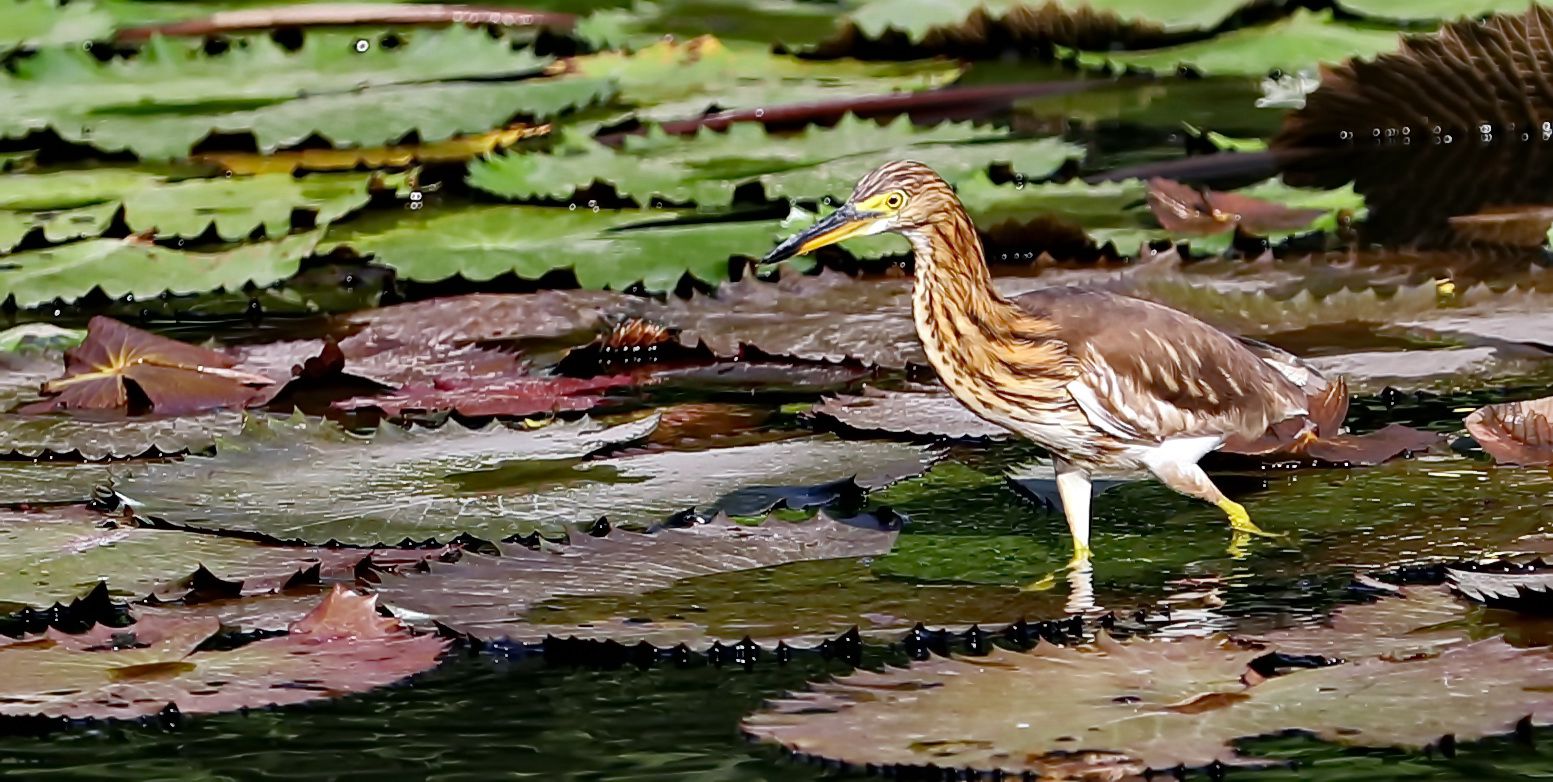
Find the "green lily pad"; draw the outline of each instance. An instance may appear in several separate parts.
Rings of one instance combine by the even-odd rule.
[[[308,33],[301,49],[292,53],[266,37],[242,38],[231,50],[215,56],[201,53],[196,42],[153,39],[136,58],[101,63],[79,48],[45,49],[16,63],[15,72],[0,80],[0,97],[11,107],[0,124],[0,135],[16,136],[50,127],[68,140],[111,151],[126,149],[143,158],[178,158],[210,132],[255,132],[264,148],[332,130],[363,127],[374,121],[398,130],[397,137],[417,128],[417,118],[396,116],[405,106],[385,95],[383,108],[367,117],[360,114],[378,96],[366,97],[373,89],[397,85],[423,85],[470,77],[510,79],[537,73],[547,61],[475,30],[457,26],[442,30],[414,31],[403,46],[391,49],[351,34]],[[566,103],[598,90],[596,81],[548,88],[552,95],[566,94]],[[505,103],[501,120],[472,130],[487,130],[524,111],[522,104]],[[512,93],[496,92],[453,102],[459,111],[482,99],[512,98]],[[284,109],[301,99],[315,102],[279,116],[251,113]],[[358,116],[323,110],[335,99]],[[307,121],[315,112],[324,124]],[[529,84],[501,85],[514,90]],[[433,123],[431,136],[443,130]]]
[[[93,239],[8,255],[0,269],[0,298],[8,298],[18,307],[29,307],[59,299],[72,301],[98,288],[113,299],[128,295],[147,299],[166,291],[181,293],[240,288],[247,284],[268,285],[296,274],[302,260],[311,255],[323,232],[317,231],[213,252],[177,250],[132,239]]]
[[[581,77],[609,80],[618,86],[622,98],[635,106],[629,114],[644,121],[659,122],[697,116],[715,108],[753,108],[780,104],[857,97],[940,86],[953,81],[962,71],[958,64],[941,60],[900,63],[872,63],[849,59],[811,60],[772,53],[768,44],[726,43],[706,35],[681,43],[670,39],[631,53],[607,52],[572,59],[569,67]]]
[[[1520,13],[1526,10],[1529,3],[1524,0],[1337,0],[1335,5],[1343,11],[1368,18],[1393,22],[1445,22],[1465,17],[1474,18],[1500,13]]]
[[[1333,20],[1330,13],[1319,13],[1301,9],[1288,18],[1265,25],[1232,31],[1208,40],[1152,50],[1094,53],[1076,52],[1079,63],[1092,67],[1109,65],[1161,72],[1171,72],[1181,67],[1189,67],[1202,74],[1262,77],[1275,70],[1290,72],[1312,69],[1319,64],[1339,62],[1352,57],[1367,57],[1397,49],[1400,37],[1396,31],[1362,27]]]
[[[887,443],[849,443],[824,437],[697,452],[655,452],[589,459],[591,453],[641,440],[656,426],[656,417],[604,429],[586,420],[524,432],[494,424],[480,431],[449,424],[437,430],[383,428],[371,439],[350,436],[331,426],[258,420],[250,433],[220,441],[214,457],[192,456],[178,464],[130,466],[114,485],[140,514],[201,528],[245,530],[319,543],[332,539],[361,544],[433,537],[446,540],[464,532],[489,541],[542,529],[551,533],[607,516],[613,524],[652,524],[695,506],[707,507],[738,489],[754,486],[811,486],[854,476],[865,489],[925,470],[930,456],[917,447]],[[317,464],[332,464],[330,471],[315,470]]]
[[[773,220],[704,222],[675,221],[689,213],[655,209],[594,211],[588,207],[486,206],[425,210],[359,220],[330,231],[322,250],[345,246],[397,271],[401,278],[429,282],[458,277],[475,282],[510,273],[533,280],[554,271],[570,269],[585,288],[624,288],[640,282],[649,291],[673,290],[687,273],[697,279],[714,282],[728,279],[730,257],[759,258],[780,238],[782,227]]]
[[[1009,31],[1020,40],[1042,39],[1070,45],[1089,26],[1157,34],[1214,29],[1248,4],[1243,0],[1212,0],[1188,4],[1159,3],[1148,0],[870,0],[844,18],[866,38],[877,39],[892,31],[903,33],[913,44],[941,39],[973,41],[987,36],[987,27]]]
[[[772,135],[754,123],[736,124],[721,132],[704,128],[689,138],[668,134],[654,127],[646,136],[627,136],[620,152],[587,139],[572,138],[553,153],[508,153],[474,163],[468,179],[473,186],[503,197],[522,199],[545,197],[567,199],[597,180],[609,183],[620,194],[645,204],[654,199],[712,207],[729,205],[737,188],[758,183],[768,198],[809,199],[846,198],[859,176],[883,162],[900,159],[918,160],[931,166],[952,183],[986,172],[990,165],[1002,163],[1032,180],[1048,177],[1069,159],[1083,156],[1082,148],[1057,139],[1012,140],[1005,132],[968,123],[945,123],[929,128],[917,128],[904,116],[884,125],[847,115],[833,128],[810,127],[794,135]]]
[[[0,614],[28,607],[42,608],[86,594],[100,582],[107,582],[110,594],[121,599],[139,599],[152,595],[171,601],[188,593],[197,570],[231,583],[237,594],[251,594],[280,588],[297,575],[318,566],[321,575],[350,575],[357,564],[370,557],[371,549],[331,549],[267,545],[246,539],[140,527],[74,506],[39,511],[0,511],[0,560],[4,565],[0,579]]]
[[[630,624],[558,629],[553,611],[543,606],[551,598],[642,594],[708,574],[747,572],[800,561],[848,559],[878,555],[890,550],[896,534],[893,530],[838,522],[823,514],[798,523],[769,518],[757,526],[737,524],[724,517],[683,529],[666,529],[646,534],[616,530],[599,539],[578,533],[565,544],[542,544],[538,551],[515,545],[501,545],[501,556],[466,554],[458,563],[430,565],[429,571],[385,578],[375,589],[397,615],[412,623],[434,621],[482,639],[540,640],[552,632],[632,641],[649,637],[658,645],[667,641],[664,627],[644,626],[631,633]],[[693,630],[686,623],[671,623],[674,642],[706,643],[703,638],[682,635]],[[722,640],[738,641],[737,634]]]
[[[150,232],[163,237],[198,237],[213,225],[217,236],[227,241],[243,240],[259,229],[272,238],[289,232],[294,209],[312,213],[317,226],[328,224],[365,206],[369,199],[369,178],[360,174],[317,174],[298,179],[286,174],[174,181],[148,172],[133,169],[99,168],[40,173],[10,174],[0,179],[0,252],[12,248],[34,227],[42,228],[47,241],[58,242],[101,234],[121,208],[128,228],[138,234]]]
[[[0,5],[0,18],[6,19],[6,25],[0,32],[0,52],[21,47],[33,48],[74,44],[107,37],[113,30],[113,19],[90,2],[82,1],[61,3],[56,0],[8,0]]]

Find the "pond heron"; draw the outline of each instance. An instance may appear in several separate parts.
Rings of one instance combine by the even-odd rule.
[[[913,245],[916,277],[912,295],[915,327],[930,363],[954,397],[979,416],[1045,448],[1054,459],[1058,493],[1073,540],[1075,563],[1089,559],[1091,474],[1147,469],[1168,487],[1221,508],[1241,541],[1248,534],[1263,535],[1243,506],[1224,496],[1197,462],[1232,438],[1255,439],[1272,425],[1307,413],[1307,396],[1298,377],[1299,366],[1259,354],[1257,348],[1176,309],[1129,296],[1081,287],[1052,287],[1008,299],[995,290],[977,231],[952,188],[926,164],[903,161],[886,163],[863,177],[844,206],[769,252],[762,263],[772,263],[850,238],[886,232],[902,233]]]

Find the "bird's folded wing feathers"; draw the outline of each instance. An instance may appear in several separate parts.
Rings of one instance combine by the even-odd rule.
[[[1055,321],[1079,367],[1078,376],[1065,387],[1092,425],[1112,435],[1136,442],[1156,442],[1175,437],[1259,435],[1271,424],[1304,412],[1305,396],[1286,375],[1235,338],[1181,312],[1157,304],[1104,291],[1069,288],[1038,290],[1014,300],[1021,306]]]

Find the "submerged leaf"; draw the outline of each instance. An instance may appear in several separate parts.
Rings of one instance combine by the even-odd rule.
[[[1488,405],[1474,412],[1465,419],[1466,428],[1478,442],[1496,461],[1509,464],[1532,465],[1553,464],[1553,396],[1540,399],[1510,402]]]
[[[151,412],[172,415],[246,406],[258,393],[255,387],[272,384],[271,378],[235,369],[236,361],[226,354],[151,334],[99,315],[89,322],[87,339],[78,347],[66,352],[66,375],[43,384],[43,392],[53,398],[28,407],[28,412],[79,410],[131,410],[139,397],[145,399]]]
[[[434,667],[449,642],[432,636],[414,636],[395,620],[376,615],[375,600],[338,587],[311,612],[293,625],[285,636],[255,641],[229,651],[196,651],[220,626],[215,619],[146,618],[126,628],[99,626],[80,636],[50,630],[44,635],[0,642],[0,664],[17,674],[0,683],[0,715],[126,719],[158,715],[170,704],[183,714],[210,713],[311,701],[385,686]]]
[[[628,641],[651,635],[662,643],[664,628],[645,624],[633,630],[629,623],[606,631],[549,626],[543,600],[565,596],[633,595],[653,591],[693,577],[766,568],[793,562],[875,556],[888,552],[897,536],[895,530],[842,523],[822,514],[810,520],[796,523],[769,518],[757,526],[740,525],[721,516],[708,523],[641,534],[616,530],[601,539],[575,533],[566,544],[542,544],[537,551],[514,544],[501,544],[501,556],[467,554],[457,563],[431,565],[429,572],[385,578],[376,591],[392,609],[411,622],[437,622],[482,639],[541,640],[548,634],[569,632]]]
[[[1161,225],[1170,232],[1186,236],[1207,235],[1240,229],[1253,234],[1294,231],[1307,227],[1325,212],[1319,209],[1296,209],[1235,193],[1224,193],[1202,190],[1161,178],[1149,179],[1148,204]]]

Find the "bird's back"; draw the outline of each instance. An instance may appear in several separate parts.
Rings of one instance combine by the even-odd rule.
[[[1092,424],[1114,436],[1145,443],[1185,437],[1256,437],[1273,424],[1305,412],[1306,395],[1298,386],[1236,338],[1176,309],[1137,298],[1088,288],[1060,287],[1034,291],[1015,298],[1013,304],[1054,324],[1078,366],[1078,376],[1068,387]]]

